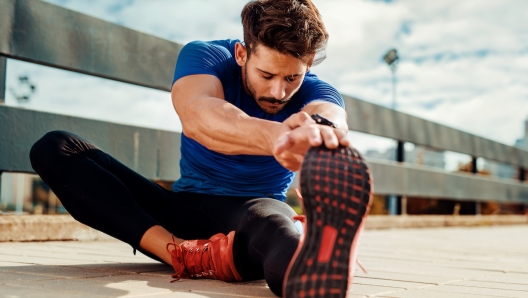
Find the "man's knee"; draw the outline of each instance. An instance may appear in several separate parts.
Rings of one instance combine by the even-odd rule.
[[[34,169],[38,172],[39,164],[43,161],[48,161],[61,152],[63,148],[64,141],[69,138],[71,134],[65,131],[55,130],[57,131],[51,131],[47,133],[37,141],[33,145],[30,150],[30,154],[29,155],[31,164]]]
[[[246,225],[266,233],[274,232],[279,232],[279,230],[290,229],[296,230],[293,223],[293,217],[295,213],[288,205],[278,201],[274,202],[273,199],[263,199],[266,200],[263,204],[256,204],[249,208],[246,214]]]

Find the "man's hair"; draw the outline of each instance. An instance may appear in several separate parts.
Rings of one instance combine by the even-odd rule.
[[[246,4],[241,13],[244,35],[244,40],[249,57],[258,44],[277,51],[283,54],[287,54],[307,62],[311,55],[315,55],[313,65],[319,64],[326,58],[325,49],[327,42],[329,36],[327,32],[319,12],[311,0],[255,0]]]

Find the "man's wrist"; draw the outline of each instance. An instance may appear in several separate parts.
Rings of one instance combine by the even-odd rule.
[[[262,121],[260,129],[261,135],[261,139],[265,141],[262,145],[262,149],[269,153],[270,155],[274,155],[274,147],[276,142],[279,137],[283,132],[281,123],[267,120],[260,120]]]

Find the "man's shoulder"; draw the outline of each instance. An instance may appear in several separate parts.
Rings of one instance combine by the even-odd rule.
[[[220,40],[206,41],[198,40],[192,41],[188,43],[182,48],[182,52],[187,52],[191,51],[195,52],[199,54],[206,55],[224,56],[233,57],[234,55],[234,49],[237,42],[241,42],[238,40],[225,39],[227,40]]]
[[[303,106],[308,103],[312,101],[317,100],[327,101],[338,105],[344,107],[343,99],[341,95],[335,87],[323,80],[322,80],[316,75],[310,71],[306,74],[300,89],[297,93],[296,96],[301,98],[302,103],[300,104]]]
[[[198,40],[187,43],[181,50],[178,57],[174,76],[173,83],[180,78],[188,75],[205,74],[213,75],[220,79],[224,87],[233,84],[233,75],[236,71],[238,65],[234,57],[234,48],[238,40],[232,40],[228,39],[226,40],[202,41]]]

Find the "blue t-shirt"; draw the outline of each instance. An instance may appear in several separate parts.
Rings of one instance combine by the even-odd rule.
[[[180,164],[181,178],[174,183],[172,187],[175,192],[190,192],[220,195],[260,197],[269,197],[284,201],[286,197],[286,192],[293,180],[294,174],[279,164],[273,156],[241,155],[227,155],[209,150],[197,142],[181,134],[181,157]],[[247,94],[244,89],[241,78],[241,67],[236,63],[234,51],[237,40],[219,40],[210,42],[194,41],[184,46],[180,52],[176,66],[173,82],[185,76],[199,74],[208,74],[217,77],[222,83],[225,100],[234,105],[252,117],[274,121],[281,122],[293,114],[298,112],[311,101],[318,100],[334,103],[344,108],[344,103],[342,98],[335,88],[320,80],[313,73],[307,73],[298,91],[278,114],[272,115],[266,113],[261,110],[253,97]]]

